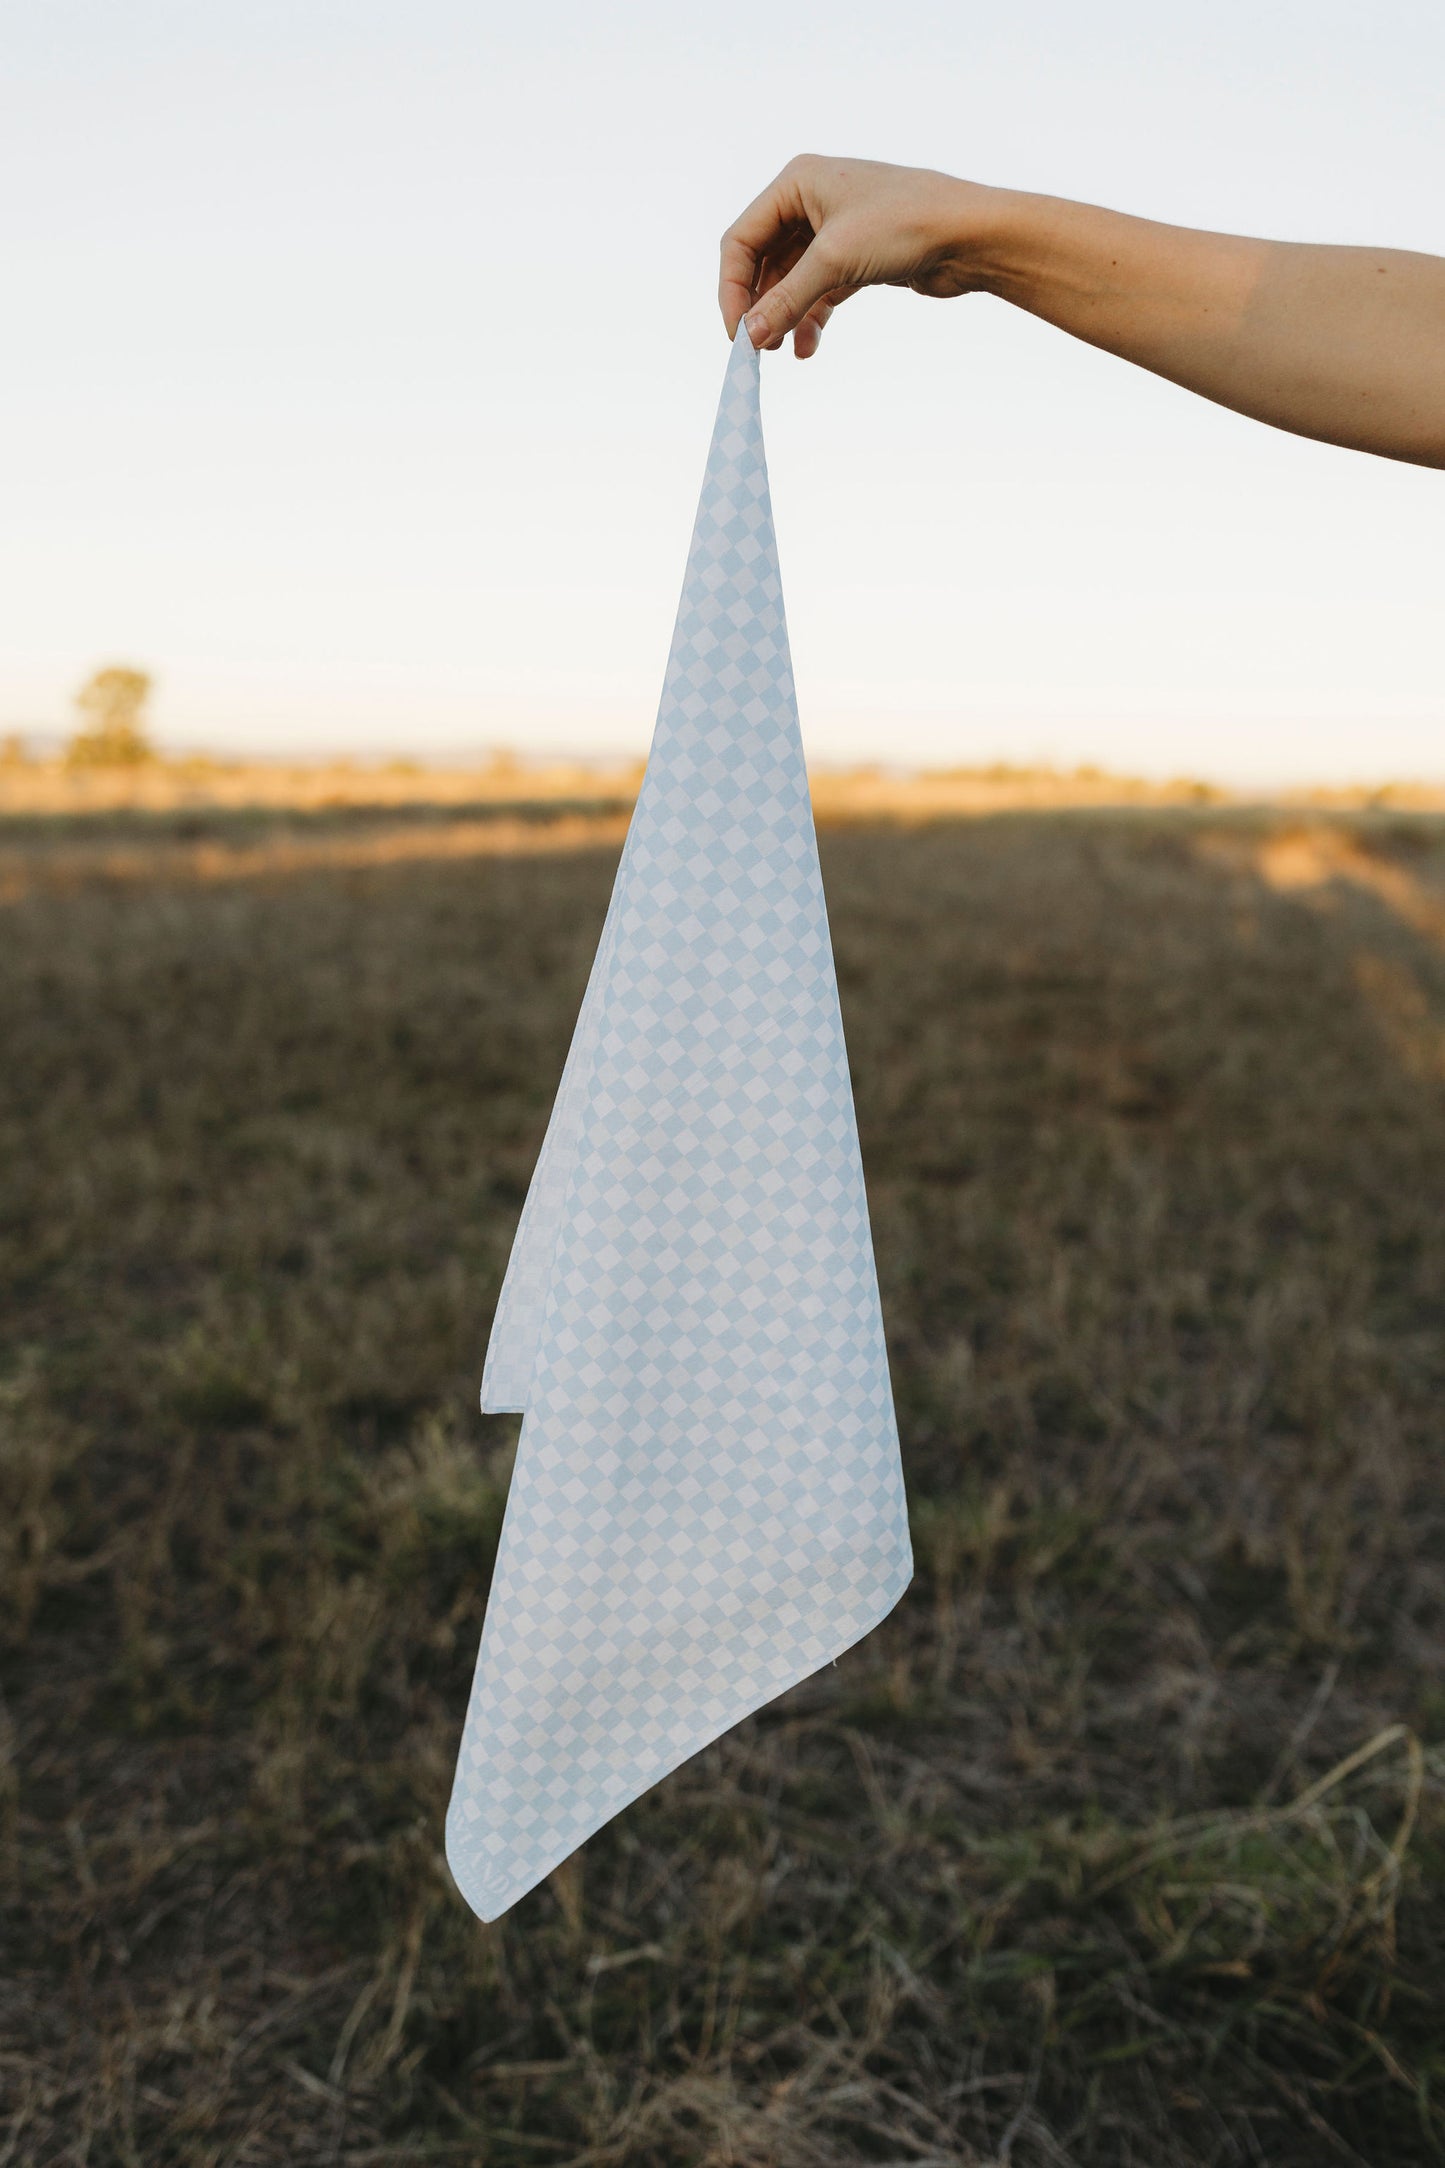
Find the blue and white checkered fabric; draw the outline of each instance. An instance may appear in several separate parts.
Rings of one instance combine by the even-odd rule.
[[[484,1375],[482,1407],[526,1415],[448,1816],[447,1855],[461,1892],[485,1920],[504,1912],[605,1821],[722,1732],[857,1641],[895,1605],[912,1573],[903,1486],[851,1090],[793,688],[759,414],[759,359],[740,330],[727,369],[650,759],[580,1017],[502,1291]]]

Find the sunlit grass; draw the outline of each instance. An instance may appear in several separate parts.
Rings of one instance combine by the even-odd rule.
[[[487,1322],[606,901],[617,843],[520,815],[293,813],[283,834],[221,809],[206,835],[5,831],[25,875],[0,920],[0,1623],[4,1636],[0,2157],[38,2163],[558,2162],[602,2168],[829,2168],[854,2163],[1175,2168],[1441,2158],[1445,1550],[1440,1474],[1445,1248],[1442,1226],[1445,826],[1391,814],[1334,821],[1188,807],[824,829],[823,848],[912,1502],[918,1581],[879,1633],[649,1794],[494,1928],[476,1924],[447,1881],[440,1832],[516,1430],[474,1411]],[[526,827],[533,849],[487,849],[500,818]],[[326,857],[387,835],[422,843]],[[118,875],[106,850],[150,854]]]

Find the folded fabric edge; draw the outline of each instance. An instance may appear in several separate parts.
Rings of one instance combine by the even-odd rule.
[[[728,1717],[659,1770],[640,1791],[630,1790],[601,1810],[596,1817],[541,1873],[524,1882],[498,1885],[487,1877],[476,1875],[460,1856],[462,1836],[458,1813],[458,1786],[454,1789],[445,1825],[445,1853],[447,1864],[460,1895],[476,1915],[488,1925],[501,1917],[611,1820],[734,1727],[835,1662],[874,1631],[899,1603],[915,1575],[911,1548],[889,1593],[860,1629],[854,1630],[815,1665],[802,1672],[761,1703],[745,1697]]]
[[[534,1367],[557,1238],[576,1162],[578,1138],[586,1123],[599,1014],[605,1002],[607,977],[615,954],[618,907],[638,825],[633,811],[601,934],[542,1143],[527,1192],[489,1334],[480,1395],[482,1412],[524,1413]]]

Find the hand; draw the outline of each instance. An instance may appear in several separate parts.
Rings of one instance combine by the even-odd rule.
[[[1445,258],[1367,247],[1275,242],[1169,226],[1081,203],[985,187],[927,170],[807,155],[794,159],[723,236],[719,301],[730,337],[744,316],[754,348],[778,348],[791,330],[799,359],[814,353],[833,308],[865,285],[883,283],[942,298],[984,290],[1079,338],[1237,411],[1299,435],[1445,469]]]
[[[865,285],[883,283],[946,299],[987,286],[989,247],[1003,193],[924,169],[806,155],[793,159],[722,237],[719,303],[730,338],[746,311],[748,333],[756,348],[777,349],[791,329],[798,359],[813,355],[834,308]]]

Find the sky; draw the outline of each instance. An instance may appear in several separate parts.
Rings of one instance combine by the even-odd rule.
[[[80,681],[112,661],[153,671],[161,741],[252,753],[643,752],[649,739],[726,347],[714,297],[719,232],[797,150],[893,159],[1221,230],[1445,251],[1445,11],[1416,0],[1011,1],[1011,6],[856,0],[511,6],[448,0],[84,0],[0,6],[0,229],[7,324],[0,443],[0,729],[66,730]],[[850,301],[812,362],[764,356],[764,417],[804,736],[812,758],[945,765],[1040,760],[1251,783],[1445,776],[1444,474],[1294,439],[1210,405],[983,296],[943,303],[885,290]]]

